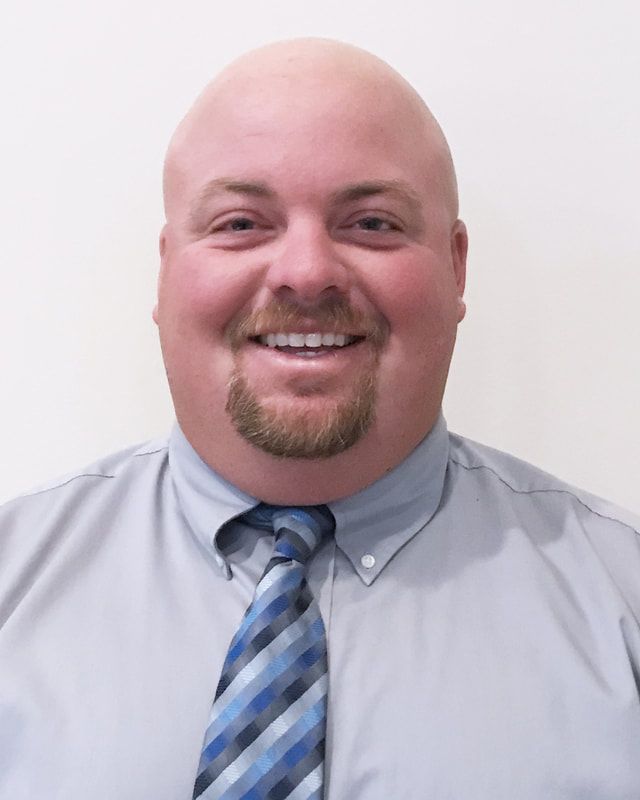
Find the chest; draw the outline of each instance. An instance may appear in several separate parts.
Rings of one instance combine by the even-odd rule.
[[[535,568],[492,585],[491,570],[478,567],[451,580],[432,581],[427,570],[406,570],[404,582],[387,581],[385,574],[363,592],[337,564],[329,629],[331,719],[329,726],[329,800],[433,797],[442,800],[484,800],[489,798],[609,800],[640,797],[640,712],[633,663],[636,657],[611,609],[589,608],[590,601],[540,580]]]

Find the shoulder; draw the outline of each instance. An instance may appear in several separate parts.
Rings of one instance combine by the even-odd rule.
[[[512,496],[515,503],[520,496],[524,503],[537,504],[543,506],[556,505],[572,507],[585,518],[591,518],[596,525],[600,519],[603,524],[610,523],[614,527],[619,527],[640,538],[640,516],[602,498],[569,484],[522,459],[455,434],[450,434],[450,464],[473,478],[477,484],[496,488],[505,496]]]
[[[640,621],[640,516],[571,485],[513,456],[451,433],[449,465],[451,491],[465,498],[464,509],[476,508],[484,523],[499,529],[522,533],[538,550],[548,552],[556,564],[579,563],[581,572],[587,563],[598,563],[600,575],[606,575]],[[572,571],[573,581],[578,573]]]
[[[154,517],[153,512],[170,490],[170,482],[163,479],[167,473],[168,449],[166,439],[131,447],[100,459],[82,469],[76,470],[39,486],[0,506],[0,628],[36,584],[40,587],[58,587],[81,575],[87,575],[114,542],[118,542],[122,558],[126,558],[126,543],[139,541],[140,536],[131,536],[132,531],[140,534]]]
[[[165,437],[132,446],[103,457],[84,467],[67,473],[37,486],[0,505],[0,536],[7,527],[27,519],[53,513],[56,509],[71,508],[93,498],[99,503],[100,496],[124,491],[127,486],[148,479],[157,474],[167,457],[168,441]]]

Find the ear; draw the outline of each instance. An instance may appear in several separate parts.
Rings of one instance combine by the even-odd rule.
[[[158,289],[162,276],[163,261],[166,250],[166,224],[160,233],[159,242],[159,250],[161,262],[158,280]],[[156,302],[152,312],[152,318],[156,325],[158,325],[158,303]]]
[[[465,224],[461,220],[457,220],[452,227],[450,240],[451,254],[455,280],[458,292],[458,301],[459,307],[458,318],[458,322],[462,321],[466,312],[466,305],[463,298],[466,280],[466,264],[468,248],[468,236]]]
[[[159,249],[160,259],[164,258],[164,256],[166,249],[166,230],[167,226],[165,225],[162,229],[160,234],[159,241]]]

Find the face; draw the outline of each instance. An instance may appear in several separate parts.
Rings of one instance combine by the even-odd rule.
[[[277,458],[330,458],[370,435],[382,442],[405,432],[417,442],[426,434],[439,408],[457,327],[464,311],[461,303],[466,245],[464,227],[451,219],[417,114],[365,93],[343,97],[345,89],[312,93],[292,86],[266,105],[259,90],[219,99],[215,115],[191,130],[180,154],[179,174],[168,201],[168,220],[161,239],[162,263],[156,319],[178,421],[192,441],[230,431]]]

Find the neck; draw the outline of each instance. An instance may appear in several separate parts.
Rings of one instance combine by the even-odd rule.
[[[257,448],[231,430],[213,440],[209,432],[191,428],[180,421],[182,431],[201,459],[223,478],[243,492],[269,504],[280,505],[314,505],[327,503],[352,495],[378,480],[404,460],[431,429],[437,418],[438,412],[420,425],[398,431],[384,431],[375,425],[362,439],[346,451],[330,458],[316,459],[277,458]]]

